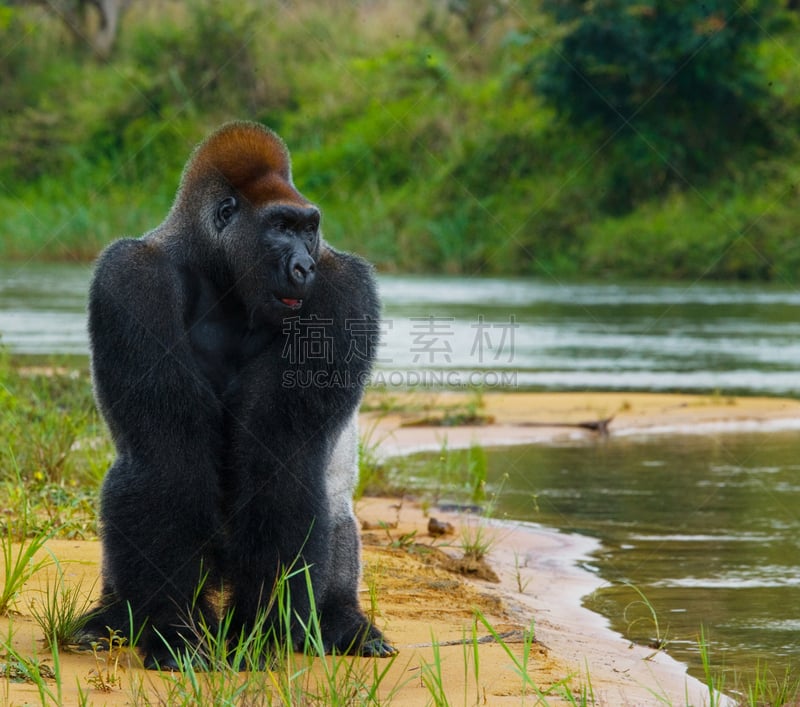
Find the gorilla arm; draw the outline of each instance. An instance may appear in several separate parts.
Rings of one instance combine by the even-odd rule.
[[[236,538],[237,554],[227,553],[230,577],[241,578],[232,598],[235,622],[251,623],[261,601],[259,589],[275,574],[276,565],[308,565],[326,649],[370,655],[390,655],[393,651],[359,608],[358,595],[360,542],[352,506],[352,492],[358,464],[357,412],[376,348],[379,304],[371,269],[362,259],[326,248],[318,260],[315,284],[294,324],[322,327],[322,341],[331,347],[326,354],[287,356],[285,345],[301,343],[285,336],[272,341],[240,375],[242,402],[229,402],[238,411],[231,447],[235,455],[231,466],[240,476],[231,522],[231,536]],[[296,574],[290,585],[293,608],[302,618],[309,608],[302,576]],[[303,631],[294,636],[299,647]]]
[[[184,323],[185,278],[158,248],[146,240],[125,240],[114,242],[99,259],[90,291],[89,320],[95,393],[117,447],[118,457],[105,479],[101,497],[101,513],[104,548],[104,606],[129,601],[137,619],[150,618],[150,625],[169,637],[168,626],[176,623],[175,615],[187,608],[199,581],[204,556],[212,550],[204,545],[219,531],[217,479],[220,453],[221,406],[195,364]]]
[[[117,241],[105,251],[98,262],[89,296],[89,329],[92,345],[92,365],[96,394],[119,451],[135,451],[162,465],[166,455],[182,456],[205,443],[196,434],[208,434],[212,422],[220,422],[221,410],[213,390],[197,367],[185,327],[184,275],[156,248],[144,241],[132,240]],[[173,475],[172,479],[182,487],[192,479]]]

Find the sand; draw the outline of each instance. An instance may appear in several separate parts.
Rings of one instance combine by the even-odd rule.
[[[427,532],[429,518],[410,499],[364,498],[355,507],[364,525],[364,606],[371,606],[370,595],[375,597],[375,619],[399,651],[382,684],[381,698],[393,705],[424,705],[433,702],[426,683],[439,678],[450,704],[566,704],[561,694],[566,686],[576,695],[590,691],[596,705],[708,705],[708,690],[665,653],[632,644],[609,629],[604,618],[581,607],[581,598],[600,586],[600,580],[577,564],[597,547],[595,540],[532,525],[486,524],[479,526],[494,537],[487,560],[500,583],[452,571],[453,559],[460,557],[458,536],[431,537]],[[450,448],[477,443],[487,446],[528,442],[551,443],[577,437],[591,437],[598,433],[569,425],[612,418],[607,431],[612,435],[681,433],[720,434],[741,430],[791,429],[800,426],[800,403],[793,400],[762,398],[728,398],[620,393],[486,394],[478,407],[490,424],[446,428],[430,426],[431,418],[476,407],[474,396],[454,394],[385,396],[372,393],[367,402],[373,409],[362,416],[362,430],[380,455],[440,448],[445,439]],[[119,682],[109,693],[98,690],[91,681],[96,664],[92,655],[60,652],[61,705],[78,705],[81,691],[92,705],[134,705],[137,688],[163,694],[159,676],[137,668],[135,656],[125,654]],[[16,612],[0,621],[0,629],[19,653],[53,663],[41,641],[41,631],[31,616],[31,603],[42,600],[41,588],[54,583],[55,571],[51,565],[32,578],[15,602]],[[66,581],[89,589],[99,575],[100,543],[95,541],[52,540],[47,550],[64,568]],[[0,681],[0,705],[42,704],[36,686],[4,679]],[[477,661],[471,645],[462,645],[466,636],[491,637],[488,626],[506,636],[505,647],[491,641],[479,644]],[[428,513],[457,527],[465,524],[474,530],[475,518],[446,515],[433,509]],[[524,650],[529,650],[526,682],[517,674]],[[536,641],[525,643],[524,635],[533,626]],[[486,619],[476,623],[476,609]]]

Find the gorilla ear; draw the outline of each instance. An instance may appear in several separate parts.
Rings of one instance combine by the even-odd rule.
[[[214,219],[216,228],[220,231],[224,229],[232,220],[238,210],[238,203],[235,197],[229,196],[219,202],[216,209]]]

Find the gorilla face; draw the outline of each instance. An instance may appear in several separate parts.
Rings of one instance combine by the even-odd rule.
[[[281,139],[263,126],[243,121],[224,125],[197,148],[185,167],[172,215],[164,230],[180,235],[190,223],[194,239],[198,240],[199,268],[215,281],[222,295],[235,295],[247,312],[251,326],[266,324],[279,327],[287,316],[297,316],[311,292],[322,242],[319,229],[321,212],[297,190],[292,180],[289,153]]]
[[[232,196],[218,203],[216,223],[222,227],[222,238],[235,281],[233,285],[250,312],[251,324],[264,323],[279,325],[286,316],[297,316],[313,287],[320,248],[320,212],[315,206],[278,203],[255,208],[240,203]]]

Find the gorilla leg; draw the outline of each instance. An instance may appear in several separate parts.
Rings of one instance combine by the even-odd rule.
[[[354,488],[358,475],[358,430],[357,413],[355,413],[340,435],[327,468],[326,477],[333,526],[329,540],[331,573],[326,584],[321,607],[321,623],[323,636],[328,648],[342,652],[385,657],[395,652],[376,627],[372,625],[361,609],[358,594],[361,571],[361,552],[360,537],[352,506]]]
[[[185,490],[180,494],[172,494],[168,490],[142,483],[140,464],[129,464],[120,457],[109,471],[103,487],[101,509],[103,544],[103,591],[98,608],[90,614],[84,641],[108,637],[109,629],[118,630],[129,642],[139,636],[138,646],[145,652],[145,667],[177,668],[175,656],[197,642],[197,633],[202,621],[212,631],[216,631],[217,619],[215,609],[207,598],[207,590],[216,580],[213,563],[215,519],[203,510],[203,503],[195,504],[196,496]]]
[[[131,634],[129,617],[126,604],[120,600],[105,579],[98,605],[83,616],[85,622],[79,641],[80,646],[87,649],[91,648],[95,643],[99,649],[103,649],[113,633],[117,633],[131,643]]]
[[[322,633],[327,649],[343,653],[380,657],[386,657],[395,653],[395,649],[386,641],[380,630],[373,625],[361,609],[358,594],[358,583],[360,575],[360,537],[355,519],[351,516],[338,522],[331,535],[331,566],[334,570],[331,576],[320,608]]]
[[[314,493],[301,489],[275,495],[277,483],[261,484],[262,489],[254,488],[251,479],[247,502],[240,505],[231,518],[228,549],[225,555],[225,576],[233,591],[229,601],[232,611],[232,636],[235,640],[241,634],[247,635],[255,628],[262,626],[280,641],[286,638],[287,630],[295,649],[303,649],[312,609],[313,589],[322,585],[329,570],[327,540],[329,523],[326,510]],[[277,588],[282,592],[283,605],[278,601]],[[285,613],[289,608],[291,612],[288,618]]]

